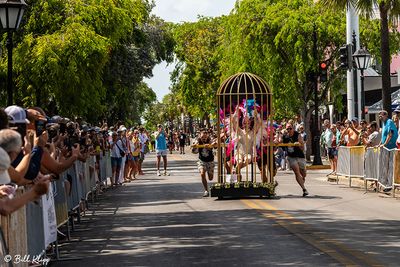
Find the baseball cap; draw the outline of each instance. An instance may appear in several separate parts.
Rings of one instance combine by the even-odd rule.
[[[354,121],[358,122],[358,118],[356,117],[355,117],[350,121]]]
[[[9,156],[6,151],[2,148],[0,148],[0,184],[7,184],[11,182],[10,177],[8,171],[9,168],[11,163],[10,160]]]
[[[60,123],[64,120],[63,119],[61,116],[57,115],[54,116],[50,118],[52,119],[48,120],[49,123]]]
[[[398,106],[397,106],[393,112],[400,113],[400,105]]]
[[[18,106],[14,105],[6,108],[5,111],[7,114],[9,118],[9,123],[15,124],[20,123],[30,123],[30,122],[26,117],[26,113],[24,109]]]

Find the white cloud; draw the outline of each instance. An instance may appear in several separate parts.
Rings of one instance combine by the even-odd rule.
[[[190,21],[196,21],[198,16],[199,15],[212,17],[230,13],[234,6],[236,0],[155,0],[156,5],[154,9],[153,8],[153,13],[167,21],[175,22]]]
[[[160,17],[166,21],[178,23],[185,21],[192,22],[197,20],[198,15],[213,17],[229,14],[234,7],[236,0],[155,0],[156,5],[152,13]],[[145,80],[156,93],[159,101],[169,92],[170,80],[170,73],[174,68],[173,64],[167,67],[165,63],[162,63],[155,67],[153,71],[154,76],[150,79]]]

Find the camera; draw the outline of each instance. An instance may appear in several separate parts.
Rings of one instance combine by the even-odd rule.
[[[46,124],[47,124],[46,122],[41,120],[39,120],[35,121],[36,136],[41,136],[42,134],[46,129]]]
[[[52,123],[48,124],[47,123],[46,129],[48,133],[49,137],[49,141],[50,141],[55,138],[58,134],[59,132],[59,128],[58,124]]]
[[[61,134],[65,134],[66,130],[66,124],[65,123],[61,123],[59,124],[60,128],[59,126],[59,131]]]

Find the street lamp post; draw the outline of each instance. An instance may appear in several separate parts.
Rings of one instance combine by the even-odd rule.
[[[365,103],[364,82],[364,70],[365,70],[369,67],[370,63],[371,56],[367,49],[363,48],[361,48],[355,52],[352,56],[356,64],[356,68],[361,71],[361,101],[362,119],[365,119]]]
[[[3,30],[7,31],[7,40],[6,45],[8,52],[8,71],[7,82],[8,106],[13,105],[13,99],[12,76],[12,48],[13,50],[12,33],[19,28],[23,15],[27,5],[23,0],[0,0],[0,17],[2,28]]]

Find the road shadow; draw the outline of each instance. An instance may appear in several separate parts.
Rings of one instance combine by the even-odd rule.
[[[342,266],[334,260],[314,247],[300,239],[285,228],[278,225],[277,220],[265,217],[257,210],[248,208],[240,209],[232,209],[230,202],[218,202],[218,210],[208,210],[196,211],[166,210],[167,205],[178,205],[184,203],[189,199],[201,199],[198,192],[192,190],[200,185],[196,183],[178,184],[138,184],[126,186],[105,192],[91,208],[80,224],[76,224],[76,231],[72,233],[73,239],[79,241],[62,243],[60,247],[61,257],[82,257],[79,261],[56,262],[54,266],[204,266]],[[400,228],[397,220],[335,220],[328,211],[322,210],[284,210],[278,212],[266,211],[279,217],[281,212],[306,223],[318,232],[323,232],[350,247],[355,246],[362,253],[367,252],[385,263],[397,263],[400,250]],[[317,199],[331,199],[337,197],[323,196],[313,196]],[[286,195],[278,198],[296,198],[300,196]]]
[[[277,200],[282,199],[305,199],[303,198],[312,199],[342,199],[342,197],[335,196],[323,195],[309,195],[305,197],[304,197],[301,195],[295,195],[290,194],[286,195],[279,195],[274,198],[275,199]]]

